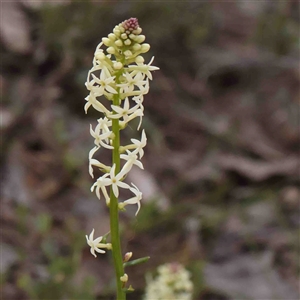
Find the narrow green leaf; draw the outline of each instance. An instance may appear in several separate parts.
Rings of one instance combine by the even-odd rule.
[[[123,263],[124,268],[127,267],[131,266],[136,265],[147,262],[150,258],[150,256],[146,256],[148,257],[144,257],[137,259],[127,262]]]

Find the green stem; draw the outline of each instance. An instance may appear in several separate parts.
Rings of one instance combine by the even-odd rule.
[[[122,257],[120,237],[119,230],[119,218],[118,199],[114,194],[111,187],[110,192],[110,226],[111,234],[112,252],[115,271],[116,276],[117,292],[117,300],[126,300],[126,295],[122,288],[122,283],[120,277],[124,275],[123,259]],[[115,175],[120,172],[120,156],[119,152],[120,142],[120,136],[119,119],[112,119],[112,129],[114,134],[113,145],[112,163],[116,165],[115,171]],[[114,95],[113,101],[113,105],[120,105],[119,95]]]

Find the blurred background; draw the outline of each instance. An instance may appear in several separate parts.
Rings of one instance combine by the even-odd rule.
[[[56,1],[33,1],[19,0],[1,4],[1,150],[1,299],[85,299],[114,299],[114,277],[110,255],[99,255],[96,260],[90,253],[84,237],[95,227],[96,237],[109,231],[109,216],[104,201],[99,201],[89,189],[93,182],[88,173],[88,152],[93,146],[93,140],[89,133],[89,124],[94,124],[100,116],[91,108],[86,116],[83,109],[87,92],[84,85],[96,45],[111,32],[115,25],[131,17],[137,17],[151,48],[145,61],[155,56],[154,65],[161,68],[154,73],[149,94],[145,98],[145,114],[143,126],[147,132],[148,142],[143,160],[145,172],[133,168],[129,179],[144,192],[140,214],[135,218],[135,207],[127,209],[121,219],[123,252],[133,251],[133,258],[151,255],[150,262],[126,269],[135,291],[128,299],[142,299],[145,287],[145,274],[153,272],[158,265],[174,261],[182,263],[190,270],[194,284],[194,299],[209,300],[251,299],[256,300],[299,300],[299,226],[300,222],[299,153],[299,1],[180,1],[176,2]],[[103,161],[109,159],[109,153],[102,151],[98,158]],[[136,133],[132,130],[126,138],[132,138]]]

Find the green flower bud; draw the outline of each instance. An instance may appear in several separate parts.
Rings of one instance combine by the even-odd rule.
[[[121,38],[125,40],[126,38],[127,40],[127,34],[126,33],[122,33],[121,36]]]
[[[110,46],[111,42],[111,40],[105,37],[101,39],[103,40],[101,41],[105,44],[103,45]]]
[[[125,45],[129,46],[131,43],[130,39],[126,39],[124,42]]]
[[[141,53],[145,53],[149,51],[150,47],[150,45],[146,43],[145,43],[141,45]]]
[[[119,39],[115,42],[115,45],[119,47],[123,46],[123,42]]]
[[[123,66],[124,65],[120,62],[115,62],[113,66],[114,68],[114,69],[118,70],[122,68]]]
[[[95,57],[96,59],[101,61],[104,60],[105,60],[106,56],[102,51],[98,51],[100,52],[95,53]]]
[[[108,35],[108,37],[111,41],[115,41],[117,38],[115,34],[111,33]]]
[[[124,53],[125,56],[128,57],[132,56],[132,52],[130,50],[126,50]],[[150,47],[149,46],[149,48],[150,48]],[[147,51],[146,50],[146,52],[147,52]]]
[[[143,57],[139,55],[139,57],[138,55],[135,59],[135,61],[137,64],[141,64],[144,63],[144,58]]]
[[[121,33],[119,29],[115,28],[113,31],[113,32],[116,36],[120,36]]]
[[[115,48],[113,47],[109,47],[109,49],[108,47],[106,51],[108,52],[106,53],[113,54],[115,53]]]
[[[141,45],[136,43],[136,44],[133,45],[132,48],[134,51],[139,51],[141,49]]]
[[[141,43],[145,41],[145,36],[144,35],[141,35],[137,36],[135,41],[138,43]]]

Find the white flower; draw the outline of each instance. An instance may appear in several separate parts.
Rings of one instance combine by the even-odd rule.
[[[94,80],[90,80],[90,79],[93,69],[92,69],[88,72],[87,81],[86,80],[85,85],[88,91],[92,91],[94,87],[95,82]]]
[[[126,173],[120,172],[115,175],[115,170],[116,166],[114,163],[109,173],[110,177],[108,178],[105,177],[109,174],[105,174],[102,178],[103,185],[107,186],[111,184],[112,188],[114,194],[117,199],[119,195],[119,187],[129,189],[130,187],[129,185],[121,181],[123,178],[125,174]]]
[[[106,109],[104,105],[102,104],[97,100],[95,95],[91,92],[90,93],[85,99],[87,102],[84,107],[85,113],[87,113],[88,108],[92,105],[96,110],[103,113],[108,114],[110,113],[110,111]]]
[[[110,185],[110,183],[103,180],[110,174],[107,173],[97,179],[97,181],[92,185],[91,189],[92,193],[96,187],[96,189],[95,191],[98,198],[100,201],[101,196],[100,195],[100,188],[104,196],[106,201],[106,203],[108,206],[110,202],[110,198],[105,187]]]
[[[128,68],[129,70],[133,70],[133,74],[138,74],[140,73],[147,76],[151,81],[152,79],[152,75],[150,71],[160,70],[159,69],[159,68],[151,65],[154,59],[154,57],[152,57],[152,58],[148,64],[138,63],[136,64],[138,65],[129,65]]]
[[[110,84],[116,82],[114,81],[115,77],[116,76],[111,76],[110,72],[109,71],[106,67],[103,67],[100,74],[100,78],[97,78],[92,72],[91,75],[93,79],[87,84],[87,88],[94,92],[95,96],[101,96],[105,94],[107,92],[112,94],[116,94],[118,93]],[[98,83],[98,86],[93,85]]]
[[[102,170],[108,172],[110,169],[110,167],[106,165],[95,159],[91,158],[89,161],[89,174],[90,174],[92,178],[94,178],[93,173],[93,166],[97,167]],[[96,148],[91,149],[93,150],[98,147],[94,147]],[[98,150],[100,148],[96,149]]]
[[[146,135],[144,129],[142,132],[141,140],[135,139],[131,139],[131,140],[133,144],[130,144],[125,146],[121,146],[120,149],[120,153],[122,153],[126,151],[127,150],[132,149],[136,149],[132,152],[139,155],[139,159],[141,159],[142,158],[144,154],[144,150],[142,149],[146,146],[147,140]]]
[[[146,289],[145,300],[160,299],[171,299],[190,300],[192,299],[193,285],[192,281],[190,279],[190,274],[183,266],[178,263],[169,263],[158,267],[158,274],[155,279],[148,277],[146,281],[147,281],[147,285]]]
[[[145,85],[142,86],[141,85],[139,90],[135,90],[129,93],[123,92],[125,93],[121,93],[122,98],[124,98],[128,96],[138,96],[147,94],[149,91],[149,83],[147,79]]]
[[[143,165],[138,159],[137,155],[134,153],[127,150],[127,154],[122,154],[121,153],[120,158],[126,160],[126,162],[122,169],[123,174],[124,173],[128,173],[131,169],[133,165],[137,165],[139,168],[144,169]]]
[[[130,190],[132,192],[136,195],[135,196],[123,202],[119,203],[119,208],[122,209],[127,205],[132,204],[137,204],[138,206],[138,208],[135,215],[137,215],[139,211],[141,206],[140,202],[142,198],[142,193],[137,187],[137,186],[132,183],[132,185],[135,187],[131,187]]]
[[[144,81],[143,80],[143,75],[140,73],[138,73],[133,76],[129,73],[125,73],[125,78],[124,83],[118,84],[117,86],[122,88],[124,92],[125,93],[129,93],[129,94],[134,91],[134,87],[137,86],[140,90],[144,88],[142,87],[148,82]]]
[[[100,249],[101,248],[108,249],[108,250],[112,249],[112,247],[110,243],[100,243],[103,238],[102,236],[98,237],[99,238],[94,239],[94,229],[93,229],[89,236],[89,238],[86,234],[86,239],[88,244],[91,248],[90,250],[91,254],[95,257],[97,257],[95,251],[99,253],[105,253],[105,251]]]
[[[94,178],[93,171],[92,162],[93,158],[92,158],[94,154],[100,147],[97,147],[97,146],[93,148],[89,151],[89,173],[92,178]]]
[[[94,51],[93,66],[95,67],[99,65],[102,69],[102,63],[104,57],[105,59],[105,55],[103,49],[101,49],[101,48],[103,44],[103,42],[100,42],[97,46],[95,52]]]
[[[136,149],[132,152],[134,153],[138,153],[140,159],[142,158],[144,154],[144,150],[142,149],[146,146],[147,140],[147,138],[144,130],[142,131],[141,140],[133,139],[131,139],[132,142]]]
[[[98,161],[99,160],[93,159],[94,152],[95,153],[100,147],[98,146],[96,146],[90,150],[89,155],[89,173],[92,178],[94,178],[93,171],[93,167],[91,166],[96,166],[105,170],[108,168],[108,167]]]
[[[103,133],[106,132],[110,132],[112,133],[110,128],[112,125],[112,121],[110,120],[106,117],[98,119],[98,124],[97,127],[98,125],[100,129]]]
[[[101,127],[97,125],[95,128],[95,132],[92,128],[92,126],[90,123],[90,132],[91,136],[93,136],[95,140],[94,141],[95,145],[99,147],[100,145],[105,148],[109,149],[113,149],[113,146],[109,145],[108,142],[108,138],[111,136],[112,132],[106,132],[101,134],[100,131]]]
[[[144,114],[142,109],[140,108],[139,108],[135,110],[136,111],[127,117],[129,118],[126,118],[126,121],[120,121],[119,123],[121,128],[124,128],[127,123],[129,123],[129,122],[137,117],[140,117],[140,121],[137,128],[138,131],[140,127],[142,122],[142,118]]]
[[[138,95],[132,98],[134,102],[135,101],[139,106],[142,106],[143,100],[143,94],[139,94],[141,95]]]
[[[124,101],[124,106],[122,107],[115,105],[111,105],[111,107],[116,113],[109,116],[110,118],[114,119],[118,119],[123,118],[123,119],[127,124],[129,121],[129,115],[134,113],[139,109],[139,105],[135,105],[134,107],[130,108],[129,103],[128,97],[126,97]]]

